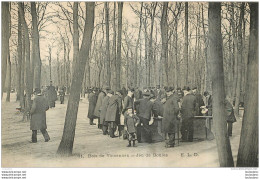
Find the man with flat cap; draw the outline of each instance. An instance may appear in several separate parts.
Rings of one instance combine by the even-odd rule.
[[[143,126],[144,137],[145,137],[147,142],[150,143],[152,143],[152,136],[151,131],[149,126],[149,122],[151,119],[153,107],[153,103],[154,102],[150,101],[150,93],[148,92],[144,92],[143,95],[143,99],[138,100],[134,102],[135,104],[134,106],[139,108],[137,110],[136,108],[137,114]],[[138,142],[141,142],[141,125],[138,125],[137,132],[137,138]]]
[[[41,90],[38,88],[36,88],[34,93],[35,93],[36,96],[33,101],[32,107],[30,111],[31,116],[30,127],[31,131],[32,129],[32,143],[36,143],[37,141],[37,130],[40,130],[43,135],[45,142],[47,142],[51,139],[50,138],[47,131],[46,132],[47,127],[46,120],[46,112],[49,108],[48,102],[46,98],[41,94]]]

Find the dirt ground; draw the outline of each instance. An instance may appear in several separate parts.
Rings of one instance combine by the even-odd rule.
[[[2,106],[2,158],[2,167],[12,168],[17,167],[23,168],[30,167],[219,167],[216,144],[216,140],[196,140],[190,143],[180,143],[180,145],[173,148],[164,148],[164,142],[160,142],[151,144],[141,143],[134,147],[129,148],[125,146],[129,143],[121,138],[112,138],[102,135],[101,131],[95,126],[90,126],[87,119],[88,103],[87,98],[80,101],[73,152],[73,157],[62,158],[56,155],[56,152],[62,136],[67,104],[67,99],[63,105],[56,101],[56,107],[47,111],[47,130],[51,138],[50,142],[44,142],[42,134],[38,132],[38,143],[30,143],[31,139],[30,122],[23,122],[21,114],[17,113],[16,107],[19,107],[19,103],[15,101],[15,94],[11,93],[11,102],[5,102],[5,96],[3,97]],[[233,126],[233,135],[230,139],[234,161],[236,161],[240,137],[240,131],[242,122],[240,118]]]

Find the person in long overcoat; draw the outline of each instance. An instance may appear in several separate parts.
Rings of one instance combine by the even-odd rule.
[[[108,122],[109,132],[110,137],[113,138],[115,137],[114,133],[116,130],[117,126],[120,122],[120,117],[122,110],[122,91],[120,90],[116,92],[116,94],[111,97],[110,98],[108,103],[108,107],[107,109],[105,121],[107,121]]]
[[[138,129],[136,129],[140,122],[140,120],[135,113],[134,115],[133,113],[133,109],[130,105],[128,108],[127,106],[127,110],[124,115],[124,127],[128,134],[128,139],[129,143],[127,147],[131,147],[131,142],[133,142],[133,147],[135,147],[136,134],[137,130]]]
[[[134,100],[133,99],[134,89],[130,89],[129,91],[128,89],[128,94],[127,95],[124,99],[123,101],[123,105],[122,114],[123,114],[127,111],[128,107],[131,107],[133,110],[133,102]]]
[[[138,100],[142,98],[143,96],[142,95],[142,91],[137,87],[136,86],[134,93],[134,100]]]
[[[57,93],[55,88],[52,84],[52,80],[50,83],[50,87],[49,85],[47,92],[47,97],[49,105],[50,108],[54,108],[55,106],[55,102],[57,99]]]
[[[97,119],[98,117],[98,128],[101,129],[102,129],[102,123],[100,121],[100,113],[103,100],[106,95],[105,91],[103,89],[98,95],[97,101],[94,112],[94,115]]]
[[[62,87],[59,91],[60,100],[60,104],[64,104],[64,101],[65,93]]]
[[[89,105],[88,112],[88,118],[90,119],[89,122],[90,125],[96,125],[93,121],[95,118],[94,112],[97,100],[97,96],[95,90],[91,90],[90,94],[88,96]]]
[[[102,127],[103,135],[107,135],[108,133],[108,122],[105,120],[108,106],[110,97],[112,97],[113,93],[113,91],[111,90],[107,90],[107,94],[104,98],[102,103],[100,117],[100,122],[102,125]]]
[[[41,94],[41,90],[37,88],[35,90],[36,97],[34,98],[32,106],[30,111],[31,117],[30,126],[30,130],[32,130],[32,142],[35,143],[37,142],[37,130],[40,130],[43,135],[45,142],[47,142],[51,139],[50,138],[46,129],[47,129],[46,118],[46,112],[49,108],[47,99]]]
[[[234,113],[233,107],[231,103],[230,103],[228,99],[225,99],[224,103],[225,105],[226,114],[227,118],[227,124],[228,134],[231,138],[232,134],[233,123],[237,121],[236,120]]]
[[[163,107],[163,119],[162,121],[163,131],[167,136],[168,134],[169,140],[164,141],[166,142],[165,148],[166,147],[174,147],[175,143],[175,133],[179,132],[178,131],[178,121],[179,123],[178,116],[177,118],[180,109],[178,103],[179,99],[177,95],[174,95],[173,90],[175,89],[171,88],[166,88],[166,92],[167,98],[166,96],[166,101]]]
[[[194,130],[193,127],[193,123],[194,117],[196,113],[196,109],[197,105],[196,102],[196,98],[192,92],[188,87],[187,89],[188,93],[184,96],[181,108],[182,123],[181,132],[182,137],[182,141],[186,142],[187,141],[192,142],[193,140],[193,134]]]
[[[139,123],[143,125],[143,133],[148,143],[152,143],[152,137],[151,130],[149,126],[149,122],[151,121],[152,112],[154,108],[153,104],[154,103],[150,101],[150,93],[148,92],[144,92],[143,95],[144,98],[141,99],[134,102],[134,106],[135,106],[137,112],[137,116],[138,116],[141,122]],[[141,125],[138,125],[137,130],[137,138],[138,142],[141,142]]]
[[[200,111],[202,105],[203,107],[205,105],[203,99],[202,95],[199,93],[198,94],[197,87],[193,87],[193,90],[192,91],[194,95],[196,98],[196,115],[201,116],[202,116],[201,109]]]

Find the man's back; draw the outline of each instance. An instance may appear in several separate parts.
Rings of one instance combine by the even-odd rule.
[[[195,112],[196,104],[196,97],[192,94],[186,94],[188,95],[184,96],[182,104],[181,111],[182,115],[186,117],[190,117],[194,116]]]
[[[141,99],[135,102],[137,105],[138,103],[138,113],[137,115],[146,119],[150,120],[151,116],[151,115],[153,104],[148,98],[144,98],[142,99]]]

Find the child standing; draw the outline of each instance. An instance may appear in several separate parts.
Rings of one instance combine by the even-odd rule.
[[[136,136],[136,128],[139,124],[140,123],[140,119],[135,115],[137,114],[133,114],[133,110],[132,107],[128,107],[127,110],[127,111],[124,115],[124,127],[128,134],[128,138],[129,144],[128,143],[127,147],[131,147],[131,141],[133,141],[133,147],[137,147],[135,145],[135,141],[137,137]]]

